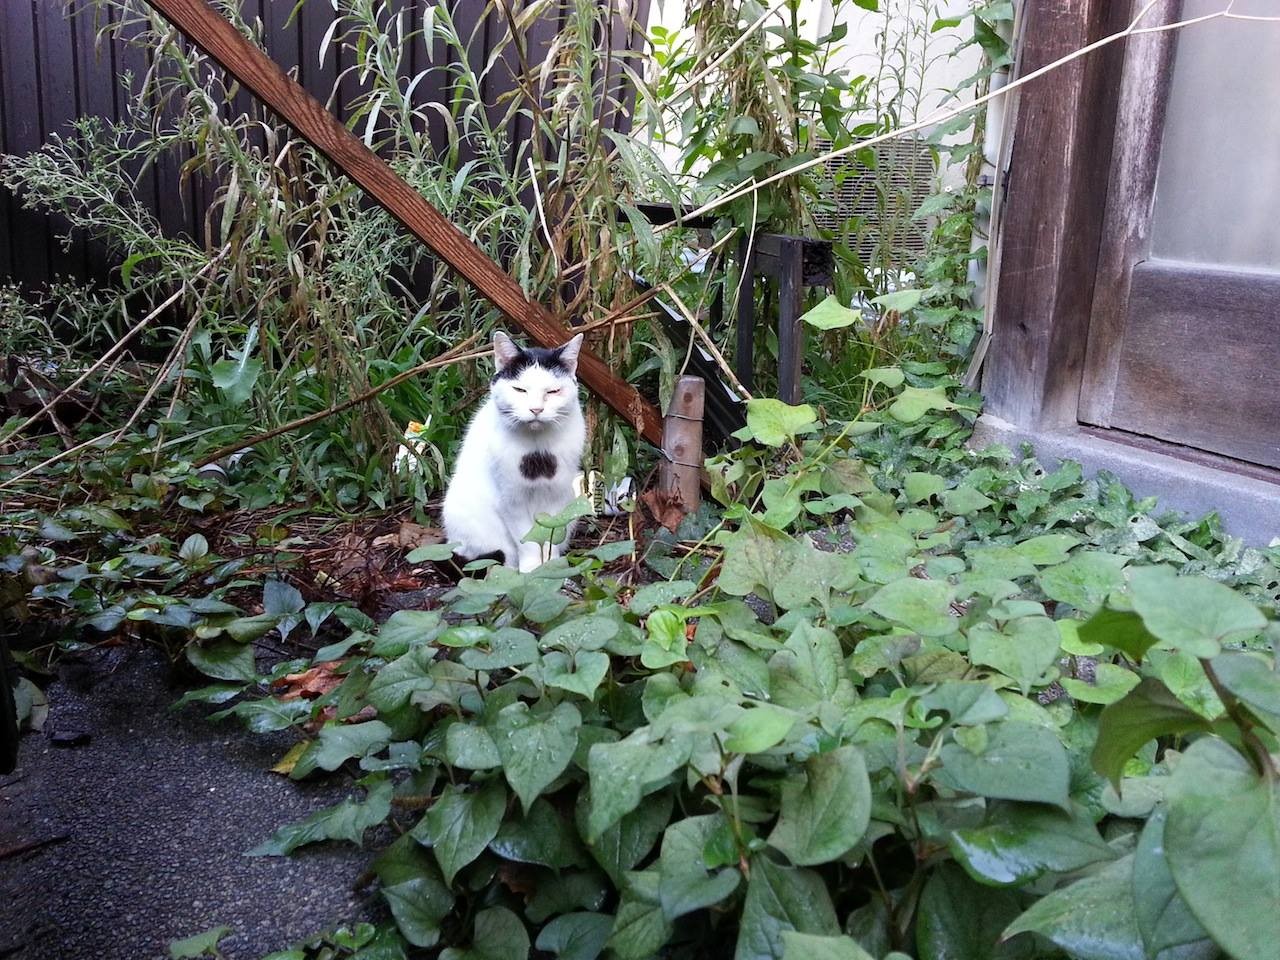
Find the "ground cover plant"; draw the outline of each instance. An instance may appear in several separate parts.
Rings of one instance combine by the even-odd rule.
[[[813,410],[758,400],[741,451],[711,462],[725,509],[716,523],[691,515],[677,534],[602,544],[523,576],[495,566],[460,581],[436,610],[404,611],[260,677],[236,618],[208,630],[196,662],[225,682],[196,697],[256,691],[223,711],[262,731],[327,717],[285,760],[296,779],[355,765],[358,793],[264,839],[251,853],[277,856],[318,840],[378,838],[374,872],[394,925],[364,931],[367,953],[447,946],[446,956],[526,957],[532,949],[559,956],[912,957],[1265,957],[1271,949],[1269,902],[1277,878],[1274,757],[1280,677],[1274,670],[1276,555],[1222,540],[1211,524],[1156,520],[1118,484],[1084,479],[1072,463],[1050,473],[999,448],[975,456],[945,437],[963,435],[973,402],[898,369],[868,371],[878,398],[863,420],[820,424]],[[316,700],[261,695],[287,671],[331,678]]]
[[[910,265],[888,244],[874,265],[857,260],[846,224],[837,292],[809,310],[808,405],[754,398],[736,445],[707,460],[711,503],[691,514],[629,503],[607,520],[582,501],[530,533],[548,539],[581,514],[590,530],[569,555],[525,576],[482,562],[460,572],[431,528],[431,505],[464,412],[484,385],[478,352],[261,444],[210,469],[252,433],[325,411],[485,332],[492,313],[440,274],[421,301],[411,292],[416,252],[313,154],[247,113],[227,113],[230,88],[130,2],[115,6],[162,51],[148,96],[194,104],[171,127],[138,113],[124,129],[82,124],[76,136],[4,165],[6,183],[113,243],[122,257],[121,289],[4,293],[6,354],[39,356],[60,324],[89,339],[43,358],[57,375],[179,290],[179,312],[141,342],[164,358],[103,366],[84,422],[0,425],[0,615],[26,673],[16,699],[22,722],[38,727],[44,710],[40,683],[60,655],[108,643],[157,643],[193,682],[182,699],[254,734],[294,731],[297,741],[275,768],[293,779],[351,776],[351,797],[244,845],[252,856],[285,856],[316,842],[367,846],[372,920],[317,935],[271,959],[442,957],[452,960],[635,958],[1152,958],[1273,957],[1280,856],[1278,785],[1280,547],[1247,547],[1208,518],[1189,522],[1070,462],[1047,472],[1029,451],[964,446],[982,401],[955,378],[977,324],[967,277],[982,192],[975,177],[902,216],[932,225],[929,255]],[[932,36],[933,5],[881,45],[881,79],[848,84],[823,65],[840,36],[805,41],[792,3],[757,41],[731,46],[766,10],[751,3],[698,4],[694,38],[655,37],[665,60],[652,87],[635,78],[640,106],[684,116],[689,178],[656,173],[642,136],[606,135],[593,119],[622,98],[597,84],[599,5],[577,3],[551,54],[527,72],[533,89],[563,92],[551,108],[517,96],[508,109],[547,133],[511,171],[502,125],[478,108],[478,74],[460,66],[446,152],[431,148],[397,70],[402,28],[378,4],[348,3],[327,42],[355,52],[365,79],[352,122],[395,155],[398,170],[511,267],[528,289],[593,323],[618,366],[661,398],[687,353],[644,324],[603,323],[632,293],[629,270],[658,278],[701,315],[718,280],[683,267],[685,233],[648,234],[633,202],[650,192],[698,196],[802,159],[815,133],[853,143],[848,111],[874,104],[873,131],[897,127],[915,99],[906,37]],[[130,193],[130,160],[194,141],[223,187],[209,238],[164,238]],[[813,184],[800,180],[728,210],[714,242],[747,230],[802,227]],[[988,58],[974,85],[1009,56],[998,34],[1012,7],[975,3],[968,19]],[[594,463],[613,477],[645,467],[624,430],[600,421]],[[395,466],[404,423],[433,414],[415,470]],[[223,926],[170,945],[172,956],[217,955]],[[445,45],[463,44],[444,6],[430,27]],[[973,140],[938,148],[969,164],[981,147],[980,120]],[[522,198],[535,183],[554,230]],[[417,602],[394,613],[386,598],[411,592]],[[731,329],[710,336],[730,357]]]

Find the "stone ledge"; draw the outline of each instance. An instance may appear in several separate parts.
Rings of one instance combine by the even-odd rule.
[[[1280,536],[1280,484],[1099,436],[1082,430],[1029,431],[986,413],[976,423],[970,446],[978,449],[992,443],[1002,443],[1016,451],[1020,443],[1030,443],[1038,457],[1048,465],[1064,459],[1081,462],[1088,476],[1105,469],[1127,485],[1139,497],[1158,496],[1160,508],[1180,511],[1196,518],[1216,509],[1227,532],[1253,545],[1264,546]]]

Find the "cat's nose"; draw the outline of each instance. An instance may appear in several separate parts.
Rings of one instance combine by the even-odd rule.
[[[535,416],[540,415],[543,411],[543,407],[534,408],[530,406],[530,413]]]

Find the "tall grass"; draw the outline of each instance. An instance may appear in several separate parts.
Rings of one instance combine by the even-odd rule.
[[[680,167],[695,191],[714,191],[749,179],[763,179],[826,150],[889,132],[919,119],[923,103],[940,93],[927,87],[930,66],[957,52],[957,40],[941,40],[936,30],[941,11],[936,0],[882,0],[878,5],[836,0],[833,26],[823,34],[801,21],[802,3],[790,0],[771,10],[762,27],[742,40],[767,7],[747,0],[691,3],[688,24],[679,31],[656,30],[653,39],[657,98],[644,114],[652,141],[678,153]],[[833,209],[831,181],[821,176],[794,176],[738,200],[726,208],[728,219],[747,230],[824,236],[832,240],[836,258],[835,295],[844,303],[860,307],[866,322],[834,331],[808,331],[806,395],[839,413],[855,412],[866,399],[866,381],[858,375],[867,367],[904,361],[922,362],[943,355],[958,363],[957,336],[967,340],[975,325],[965,278],[977,192],[977,168],[966,161],[981,152],[981,125],[966,144],[944,145],[945,130],[931,147],[938,175],[921,184],[887,162],[888,151],[855,152],[856,167],[838,177],[858,176],[874,207],[875,218],[850,217],[831,230],[820,229],[814,214]],[[760,289],[756,294],[758,381],[765,391],[773,387],[771,361],[776,355],[776,299]],[[873,54],[849,70],[841,66],[850,22],[874,30]],[[883,308],[875,299],[904,287],[924,290],[919,308],[900,313]],[[964,172],[962,188],[944,195],[941,174],[954,161]],[[731,354],[736,335],[731,322],[720,333],[725,352]],[[905,241],[922,233],[929,237],[923,257]],[[722,287],[731,305],[738,285],[731,275]],[[989,4],[976,2],[964,21],[977,17]],[[978,78],[971,78],[952,94],[962,97]],[[922,188],[933,195],[922,208],[918,198]]]
[[[74,228],[104,241],[121,263],[128,304],[154,302],[177,287],[187,289],[182,318],[196,322],[162,397],[170,406],[150,439],[189,457],[339,403],[438,353],[448,343],[491,329],[497,313],[433,261],[384,213],[371,207],[327,161],[265,113],[139,0],[96,0],[107,34],[147,50],[151,69],[132,84],[125,118],[117,123],[87,118],[31,156],[3,158],[0,180],[31,206],[60,212]],[[475,36],[462,36],[444,2],[414,24],[380,0],[341,0],[319,56],[337,56],[340,47],[348,66],[334,90],[354,77],[359,90],[346,106],[351,126],[437,208],[517,277],[530,295],[543,300],[570,322],[596,319],[631,296],[631,271],[660,272],[679,241],[632,243],[634,200],[663,176],[651,155],[614,129],[628,112],[639,76],[629,57],[600,39],[636,29],[615,5],[576,0],[491,7],[506,14],[509,31],[484,64],[476,64]],[[286,434],[257,450],[260,473],[274,477],[259,496],[305,487],[341,508],[402,493],[390,466],[406,422],[430,420],[424,469],[417,474],[419,498],[438,486],[468,409],[484,382],[474,368],[448,367],[300,432]],[[137,172],[165,157],[180,158],[183,188],[212,184],[213,196],[202,237],[166,236],[137,194]],[[634,373],[636,328],[603,327],[592,338],[623,373]],[[515,66],[516,91],[496,109],[484,102],[486,74]],[[449,52],[416,76],[408,76],[407,51],[417,41]],[[219,5],[244,34],[260,44],[262,25],[241,18],[238,3]],[[426,80],[451,92],[448,102],[430,102],[414,93]],[[548,15],[559,25],[548,42],[534,49]],[[442,123],[446,138],[433,143],[427,130]]]

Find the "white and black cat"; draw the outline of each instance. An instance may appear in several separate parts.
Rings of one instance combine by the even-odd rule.
[[[501,552],[506,565],[526,572],[562,552],[563,546],[552,546],[549,551],[537,544],[522,542],[538,513],[557,513],[574,499],[574,481],[579,470],[587,434],[575,375],[583,336],[579,334],[558,349],[520,348],[505,333],[495,332],[493,339],[496,367],[488,398],[468,427],[444,501],[443,518],[446,535],[460,555],[470,558]]]

